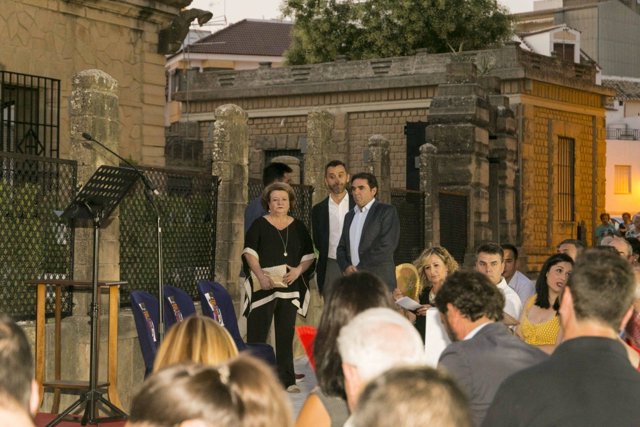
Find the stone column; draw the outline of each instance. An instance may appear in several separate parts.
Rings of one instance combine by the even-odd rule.
[[[517,228],[515,211],[516,207],[516,197],[517,157],[516,124],[513,111],[509,107],[509,100],[506,96],[495,94],[487,97],[493,110],[492,119],[492,129],[494,129],[494,137],[490,142],[489,157],[496,160],[498,169],[499,216],[500,242],[509,243],[518,245],[522,243],[517,241]]]
[[[330,113],[326,111],[313,111],[308,114],[307,121],[307,150],[305,154],[305,184],[313,186],[315,189],[313,196],[313,204],[316,204],[325,198],[327,193],[324,189],[324,169],[326,164],[330,161],[336,159],[342,160],[346,163],[345,159],[336,156],[338,150],[332,136],[335,123],[335,117]]]
[[[80,72],[72,77],[72,88],[70,102],[71,158],[76,159],[78,164],[77,180],[79,186],[83,186],[100,166],[104,164],[118,166],[120,161],[101,147],[86,141],[82,136],[82,132],[87,132],[115,152],[119,151],[118,83],[111,76],[100,70],[93,69]],[[117,211],[112,215],[108,224],[100,229],[99,269],[99,280],[118,280],[120,276],[119,265],[119,216]],[[76,229],[74,256],[74,280],[91,280],[93,272],[93,231],[91,222],[86,222]],[[82,299],[78,298],[74,312],[82,315],[86,314],[88,306]]]
[[[215,111],[216,120],[214,126],[212,148],[212,174],[220,179],[218,198],[215,275],[215,279],[228,289],[235,301],[239,300],[239,287],[237,281],[241,268],[241,253],[244,241],[244,211],[248,198],[247,188],[248,178],[248,116],[246,112],[236,105],[228,104],[218,107]]]
[[[366,162],[367,171],[373,174],[378,179],[378,188],[377,199],[382,202],[387,203],[391,203],[391,175],[389,142],[383,135],[374,135],[369,138],[368,147],[368,158]]]
[[[447,83],[439,86],[430,106],[425,142],[433,144],[436,148],[437,174],[439,182],[438,191],[466,197],[467,201],[467,218],[447,219],[453,221],[466,221],[467,235],[466,242],[459,242],[460,236],[440,234],[440,244],[459,250],[461,245],[465,246],[465,263],[472,263],[474,250],[478,244],[492,239],[492,231],[489,225],[489,164],[488,160],[489,144],[490,107],[487,101],[485,91],[476,81],[476,68],[473,63],[456,61],[447,64]],[[463,257],[458,253],[458,259]]]
[[[428,143],[420,146],[420,190],[425,193],[424,221],[425,229],[425,247],[439,245],[440,239],[440,226],[438,204],[438,187],[437,166],[435,156],[438,150],[433,144]]]
[[[82,136],[82,132],[87,132],[115,152],[119,152],[119,139],[120,135],[118,85],[117,81],[101,70],[93,69],[79,72],[73,76],[69,106],[69,116],[71,142],[70,157],[77,161],[77,180],[79,188],[84,186],[98,168],[104,164],[118,166],[119,160],[97,145],[86,141]],[[63,351],[62,378],[71,379],[87,378],[89,370],[90,330],[88,314],[92,291],[82,291],[75,290],[73,316],[64,320],[61,347]],[[117,209],[99,230],[98,275],[99,280],[120,280],[119,261],[120,242],[119,223],[119,215]],[[89,221],[75,221],[74,279],[91,281],[93,274],[93,223]],[[101,294],[102,314],[100,321],[99,354],[99,380],[106,379],[107,296]],[[122,386],[125,376],[132,378],[131,367],[119,365],[118,374],[118,383]],[[68,406],[76,397],[68,394],[61,399],[61,408]],[[52,362],[46,368],[51,375],[52,369]],[[53,351],[52,339],[48,351]],[[53,361],[52,354],[47,361]]]

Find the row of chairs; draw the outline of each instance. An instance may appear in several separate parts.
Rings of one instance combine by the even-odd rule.
[[[225,327],[233,339],[239,351],[249,351],[253,355],[263,360],[272,366],[276,366],[275,356],[273,347],[265,343],[245,343],[240,334],[235,311],[232,300],[228,292],[221,284],[208,280],[200,280],[197,284],[198,293],[200,298],[202,314],[212,318]],[[145,365],[145,377],[152,371],[158,345],[159,303],[156,297],[145,291],[136,290],[131,292],[131,304],[139,340]],[[188,316],[196,314],[196,310],[191,296],[181,289],[168,285],[164,285],[164,293],[165,331]]]

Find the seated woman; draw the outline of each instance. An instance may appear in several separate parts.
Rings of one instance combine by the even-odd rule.
[[[342,368],[342,363],[337,346],[337,338],[341,328],[359,313],[369,308],[380,307],[394,308],[388,289],[377,276],[364,271],[350,274],[335,281],[331,287],[332,291],[327,295],[318,328],[314,344],[314,356],[316,364],[316,374],[318,385],[309,395],[300,412],[296,423],[297,427],[316,427],[343,426],[349,415],[346,399],[344,379]]]
[[[516,333],[527,343],[538,347],[549,354],[553,352],[561,340],[560,325],[558,312],[559,306],[559,295],[566,284],[573,267],[573,259],[565,254],[559,253],[551,256],[545,261],[536,281],[536,293],[525,304]]]
[[[291,427],[293,423],[291,405],[284,391],[270,368],[262,362],[246,354],[218,366],[196,365],[192,364],[174,365],[152,374],[133,398],[127,427],[270,427],[274,426]]]
[[[423,305],[414,314],[408,313],[409,320],[414,322],[423,340],[425,339],[426,316],[426,311],[433,306],[433,302],[437,293],[444,282],[448,274],[451,274],[458,270],[458,264],[451,254],[444,247],[434,246],[424,250],[414,263],[420,275],[420,281],[422,288],[419,294],[419,303]],[[396,289],[393,296],[397,299],[403,295]]]
[[[226,361],[238,355],[236,346],[232,338],[226,329],[213,319],[202,316],[194,315],[186,318],[181,322],[173,326],[166,335],[159,348],[155,359],[153,373],[165,367],[175,364],[189,362],[208,365],[216,365]]]

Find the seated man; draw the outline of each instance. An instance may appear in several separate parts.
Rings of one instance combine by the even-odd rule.
[[[475,270],[487,276],[491,284],[497,287],[504,296],[505,301],[503,309],[505,314],[503,322],[509,326],[517,325],[520,318],[523,303],[517,293],[509,287],[503,276],[504,266],[505,266],[504,257],[504,252],[501,246],[495,243],[487,243],[478,247],[476,251],[476,259]]]
[[[619,338],[619,332],[631,316],[636,284],[633,273],[627,261],[617,254],[597,249],[586,250],[578,259],[561,297],[559,312],[564,341],[546,361],[517,373],[505,380],[499,389],[483,423],[486,427],[515,426],[605,426],[628,427],[640,425],[640,406],[637,401],[640,394],[640,374],[629,361],[626,351]]]
[[[460,271],[448,276],[436,297],[436,305],[454,342],[448,346],[440,356],[438,367],[446,369],[463,389],[469,399],[474,425],[479,426],[501,383],[510,375],[520,370],[534,365],[546,359],[547,355],[542,351],[523,342],[512,334],[505,325],[500,322],[503,315],[504,298],[498,289],[492,285],[487,277],[480,273]]]
[[[424,349],[424,344],[415,327],[404,317],[395,311],[388,308],[371,308],[360,313],[341,329],[338,339],[339,352],[342,359],[342,367],[345,379],[345,390],[349,407],[353,411],[358,400],[359,396],[367,382],[383,372],[395,366],[405,366],[426,365],[426,359]]]
[[[557,249],[557,253],[564,253],[570,256],[575,262],[578,256],[585,250],[585,246],[583,242],[579,240],[575,239],[565,239],[558,244]]]
[[[515,291],[518,295],[522,304],[525,305],[529,298],[535,294],[535,282],[530,279],[524,274],[518,270],[518,259],[519,255],[518,250],[514,245],[506,243],[501,245],[504,252],[504,263],[505,265],[503,275],[509,287]]]
[[[22,328],[6,316],[0,314],[0,425],[7,426],[33,426],[32,418],[38,409],[39,399],[39,390],[34,375],[34,364],[29,344]]]
[[[392,369],[375,378],[365,387],[355,411],[351,419],[351,426],[356,427],[389,427],[393,426],[412,427],[471,427],[471,419],[466,397],[452,378],[442,372],[429,367],[404,367]]]

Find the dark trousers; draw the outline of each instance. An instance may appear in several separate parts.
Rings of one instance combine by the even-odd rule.
[[[247,342],[266,343],[272,320],[274,321],[276,349],[276,357],[279,379],[285,387],[295,384],[295,376],[293,360],[293,349],[292,349],[296,316],[297,309],[289,299],[283,299],[277,298],[268,303],[257,308],[252,309],[247,319]]]

